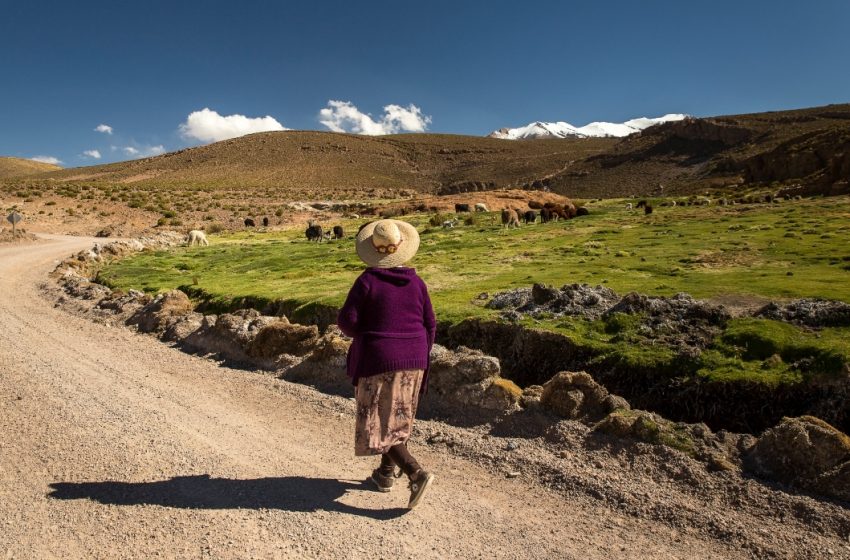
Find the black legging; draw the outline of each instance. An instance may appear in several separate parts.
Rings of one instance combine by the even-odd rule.
[[[411,476],[421,469],[420,465],[407,449],[406,444],[402,443],[394,446],[389,449],[387,453],[382,454],[381,463],[381,470],[383,473],[392,472],[394,465],[398,465],[407,476]]]

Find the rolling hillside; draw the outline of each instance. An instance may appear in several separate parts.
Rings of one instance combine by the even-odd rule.
[[[261,133],[139,160],[59,171],[38,177],[53,182],[135,185],[143,187],[189,187],[234,189],[253,188],[272,189],[278,194],[292,199],[311,198],[360,198],[367,196],[393,197],[404,191],[432,192],[444,186],[476,181],[492,189],[524,184],[542,176],[558,173],[570,162],[603,153],[613,145],[613,139],[558,139],[527,143],[457,135],[413,134],[374,137],[324,132],[284,131]]]
[[[11,157],[0,157],[0,179],[29,176],[51,171],[63,169],[59,166],[21,158]]]
[[[803,194],[837,194],[847,191],[847,182],[850,177],[850,105],[845,104],[798,110],[685,120],[660,124],[622,139],[604,154],[589,157],[550,179],[547,184],[555,191],[576,196],[613,196],[675,194],[689,194],[724,187],[728,190],[755,188],[790,189]]]
[[[847,191],[850,174],[850,104],[797,110],[705,118],[689,118],[659,124],[622,138],[580,138],[512,140],[441,134],[407,134],[376,137],[324,132],[294,131],[260,133],[145,159],[44,173],[28,180],[34,189],[73,185],[125,191],[198,190],[225,192],[228,198],[254,197],[271,200],[348,199],[396,198],[418,193],[452,194],[484,190],[514,188],[537,190],[546,188],[571,197],[605,197],[700,193],[719,190],[792,190],[801,194],[836,194]]]

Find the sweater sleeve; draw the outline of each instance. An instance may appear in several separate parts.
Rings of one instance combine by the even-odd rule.
[[[349,292],[346,300],[338,315],[337,324],[344,334],[348,336],[353,337],[358,333],[358,322],[359,310],[368,292],[368,287],[361,274],[355,282]]]
[[[426,285],[422,282],[423,296],[423,323],[428,334],[428,339],[429,351],[435,340],[436,332],[436,319],[435,315]]]

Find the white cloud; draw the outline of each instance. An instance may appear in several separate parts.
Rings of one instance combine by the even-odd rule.
[[[51,164],[56,165],[62,164],[63,162],[57,158],[52,156],[39,155],[29,158],[34,161]]]
[[[237,114],[223,116],[208,108],[193,112],[189,114],[185,122],[179,126],[180,133],[186,138],[199,140],[203,142],[215,142],[258,132],[287,130],[277,120],[270,116],[253,118]]]
[[[111,126],[104,124],[99,124],[94,130],[98,132],[105,133],[109,135],[113,135],[113,129]]]
[[[349,132],[368,135],[376,135],[391,134],[401,132],[424,132],[432,120],[430,116],[422,114],[421,109],[413,104],[403,107],[399,105],[391,104],[383,108],[384,114],[376,121],[371,115],[362,112],[349,101],[329,100],[326,108],[321,109],[319,116],[320,122],[331,130],[337,132]]]
[[[101,159],[101,154],[99,150],[93,149],[91,150],[85,150],[83,153],[84,156],[89,157],[95,159]]]
[[[142,146],[140,147],[128,146],[121,148],[123,152],[135,159],[155,156],[163,154],[166,151],[163,145],[157,145],[155,146]]]

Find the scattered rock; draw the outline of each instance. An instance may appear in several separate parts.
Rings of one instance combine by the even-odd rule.
[[[755,316],[816,328],[850,326],[850,305],[844,302],[832,300],[803,298],[782,305],[772,301],[755,312]]]

